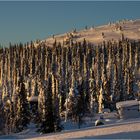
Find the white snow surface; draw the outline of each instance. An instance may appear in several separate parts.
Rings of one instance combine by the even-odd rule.
[[[75,41],[80,42],[84,40],[85,37],[86,41],[90,42],[94,44],[99,44],[103,42],[104,41],[108,41],[114,39],[112,40],[119,41],[117,40],[121,39],[122,34],[124,34],[124,37],[129,39],[132,40],[139,40],[140,38],[140,19],[138,19],[136,20],[122,21],[118,23],[117,22],[115,23],[110,24],[96,27],[92,28],[88,28],[87,30],[83,29],[85,30],[76,31],[76,33],[73,33],[72,31],[62,34],[58,35],[54,35],[54,39],[53,37],[50,37],[41,41],[41,42],[45,42],[48,46],[52,46],[52,45],[55,41],[62,43],[66,38],[67,34],[72,33],[73,35],[73,41]],[[122,30],[117,30],[116,27],[118,25],[122,27]],[[104,33],[104,37],[103,38],[102,33]],[[37,44],[36,45],[37,47]]]
[[[116,103],[116,107],[118,108],[123,107],[127,107],[136,105],[140,105],[140,101],[134,100],[127,100],[129,101],[124,101]]]
[[[8,135],[4,136],[1,136],[0,139],[29,139],[33,140],[44,139],[60,140],[61,139],[140,139],[140,117],[138,118],[133,119],[123,120],[118,119],[115,112],[113,113],[108,113],[104,114],[104,124],[106,125],[98,126],[94,126],[94,123],[97,118],[103,114],[98,114],[94,117],[92,119],[89,117],[85,118],[85,125],[84,123],[79,130],[77,124],[75,124],[69,121],[66,123],[64,123],[64,126],[65,130],[62,130],[64,131],[58,133],[42,134],[37,133],[36,130],[35,125],[31,123],[28,129],[22,132],[15,134]]]

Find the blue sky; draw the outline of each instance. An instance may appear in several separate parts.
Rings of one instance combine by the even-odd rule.
[[[130,1],[104,1],[100,2],[94,1],[87,1],[89,2],[84,1],[80,2],[70,1],[69,2],[65,1],[55,1],[51,2],[45,1],[40,2],[38,1],[29,1],[31,2],[25,1],[17,1],[13,2],[7,1],[4,2],[0,1],[0,44],[8,46],[9,42],[15,43],[24,42],[22,43],[29,42],[36,39],[43,39],[53,34],[57,34],[66,32],[70,31],[74,28],[81,29],[85,27],[85,26],[100,25],[108,23],[110,21],[116,21],[120,19],[136,19],[140,18],[140,1],[134,1],[136,2]]]

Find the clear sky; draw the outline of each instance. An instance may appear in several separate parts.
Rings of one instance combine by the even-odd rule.
[[[84,1],[80,2],[70,1],[69,2],[65,1],[60,2],[58,1],[54,1],[50,2],[46,1],[38,2],[29,1],[31,2],[25,1],[21,2],[21,1],[10,2],[6,1],[4,2],[0,1],[0,44],[8,46],[9,42],[15,43],[24,42],[22,43],[29,42],[36,39],[43,39],[53,34],[57,34],[66,32],[70,31],[74,28],[81,29],[85,27],[85,26],[100,25],[108,23],[110,21],[115,21],[126,18],[127,19],[136,19],[140,18],[140,1],[134,1],[136,2],[130,1],[116,1],[118,2],[112,1],[101,1],[103,2],[91,1],[88,2]]]

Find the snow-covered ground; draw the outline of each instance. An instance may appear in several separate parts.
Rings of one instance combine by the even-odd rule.
[[[127,122],[121,122],[113,124],[103,125],[105,126],[92,127],[84,129],[71,131],[68,132],[68,131],[64,133],[60,133],[52,135],[46,135],[35,138],[32,139],[44,139],[42,138],[51,139],[140,139],[140,119],[136,120],[132,120]]]
[[[98,44],[103,42],[104,41],[112,40],[112,39],[117,41],[117,40],[121,39],[122,34],[124,34],[124,37],[129,39],[132,40],[139,40],[140,38],[140,19],[138,19],[133,21],[131,20],[127,21],[123,21],[119,23],[114,23],[106,25],[100,26],[94,28],[90,27],[87,30],[83,29],[85,30],[76,31],[76,33],[73,33],[72,31],[62,34],[58,35],[54,35],[54,37],[50,37],[46,39],[41,41],[42,42],[46,42],[47,45],[52,46],[52,45],[55,41],[60,42],[62,43],[66,38],[68,34],[72,33],[73,35],[73,41],[79,41],[79,42],[84,40],[84,38],[88,41],[94,44]],[[120,30],[116,27],[118,26],[121,26],[122,28],[122,30]],[[101,34],[104,33],[104,36]]]
[[[64,128],[65,128],[62,132],[58,133],[43,134],[43,135],[36,132],[37,129],[36,129],[34,124],[30,124],[28,129],[22,132],[15,134],[8,135],[4,136],[1,136],[0,139],[54,139],[52,140],[57,139],[125,139],[140,139],[140,118],[130,119],[126,120],[122,120],[118,119],[115,112],[114,113],[104,114],[104,121],[105,125],[99,126],[94,126],[95,119],[96,120],[101,114],[97,114],[96,116],[92,118],[88,117],[85,118],[85,122],[83,124],[80,129],[78,129],[78,125],[69,121],[68,122],[63,124]]]

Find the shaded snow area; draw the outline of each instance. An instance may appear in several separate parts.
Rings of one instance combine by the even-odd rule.
[[[64,129],[63,131],[58,133],[42,134],[36,132],[37,129],[33,123],[30,124],[28,128],[28,129],[16,134],[12,134],[4,136],[0,136],[0,139],[54,139],[79,139],[140,139],[140,118],[131,119],[123,120],[118,119],[117,113],[115,112],[112,113],[98,114],[97,115],[93,117],[88,117],[90,116],[85,117],[80,129],[78,129],[78,124],[70,121],[64,122],[63,123]],[[95,122],[101,115],[104,117],[103,121],[105,125],[95,126]]]
[[[35,125],[36,124],[30,123],[28,127],[29,128],[19,133],[12,133],[14,134],[0,136],[0,139],[22,139],[30,137],[35,137],[39,135],[36,131],[37,131],[37,129]]]
[[[102,26],[94,27],[89,27],[86,29],[78,31],[73,32],[73,31],[68,32],[63,34],[57,35],[53,35],[53,36],[41,41],[41,42],[45,42],[48,46],[52,46],[52,44],[56,41],[62,43],[66,41],[68,39],[72,40],[74,43],[75,41],[79,42],[83,41],[85,39],[90,42],[94,44],[99,44],[103,42],[103,41],[107,41],[112,40],[112,39],[116,41],[122,38],[122,33],[126,39],[127,38],[131,40],[139,40],[140,38],[140,19],[138,19],[133,21],[131,20],[127,21],[123,21],[110,24]],[[37,46],[37,44],[34,45]]]

